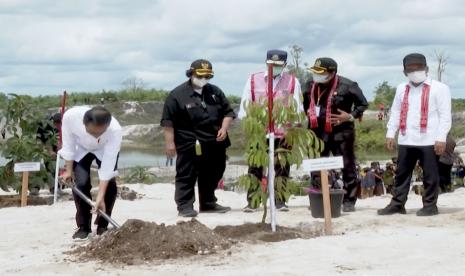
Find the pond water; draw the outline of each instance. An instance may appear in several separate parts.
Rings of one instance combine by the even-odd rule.
[[[153,151],[147,150],[122,150],[119,157],[118,168],[125,168],[137,166],[144,166],[148,167],[161,166],[166,166],[166,162],[167,160],[166,155],[160,152]],[[229,161],[239,161],[244,159],[241,155],[230,155]],[[6,159],[0,156],[0,166],[4,165],[7,161]],[[173,165],[175,165],[176,159],[173,160]]]

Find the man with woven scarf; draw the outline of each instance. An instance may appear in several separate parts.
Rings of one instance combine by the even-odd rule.
[[[344,163],[343,174],[344,188],[346,191],[343,201],[343,212],[351,212],[355,211],[355,205],[357,198],[357,193],[358,181],[356,171],[354,147],[355,137],[354,120],[361,118],[368,105],[367,101],[357,83],[350,80],[337,74],[338,64],[331,58],[324,57],[316,59],[314,66],[310,68],[314,78],[306,84],[306,88],[303,90],[304,96],[304,108],[308,116],[309,122],[309,128],[314,131],[317,136],[325,142],[325,148],[321,155],[328,156],[331,152],[333,156],[342,156]]]
[[[423,183],[424,187],[423,200],[423,208],[416,212],[416,216],[430,216],[438,214],[437,201],[439,189],[438,158],[445,150],[447,135],[451,127],[451,99],[449,87],[428,77],[428,68],[425,56],[417,53],[408,54],[403,60],[404,74],[410,82],[400,84],[397,88],[396,94],[393,102],[386,137],[386,145],[389,150],[393,150],[395,146],[394,136],[398,130],[398,164],[394,187],[394,195],[389,205],[377,211],[379,215],[389,215],[397,213],[406,214],[405,205],[409,190],[412,173],[418,160],[423,169]]]

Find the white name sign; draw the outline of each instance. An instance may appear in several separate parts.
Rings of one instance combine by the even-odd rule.
[[[343,159],[341,155],[336,157],[330,157],[313,159],[309,159],[303,160],[302,166],[304,170],[312,172],[313,171],[329,170],[334,169],[339,169],[344,167],[343,163]]]
[[[18,172],[35,171],[40,171],[40,162],[24,162],[20,163],[15,163],[14,166],[14,172]]]

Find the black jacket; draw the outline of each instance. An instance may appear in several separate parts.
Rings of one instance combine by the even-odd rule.
[[[194,91],[189,80],[171,91],[165,102],[163,113],[160,125],[164,127],[174,127],[174,137],[177,151],[182,151],[187,150],[195,146],[195,141],[198,140],[204,145],[218,145],[226,147],[230,146],[229,137],[221,142],[216,142],[217,133],[220,128],[225,117],[231,117],[235,118],[235,114],[222,90],[215,85],[209,84],[204,86],[201,94]]]
[[[340,109],[351,114],[356,119],[361,117],[368,106],[368,103],[357,83],[339,75],[339,79],[336,91],[332,94],[331,113],[338,113],[338,109]],[[329,84],[319,84],[321,91],[327,90],[320,98],[320,115],[318,118],[318,128],[313,130],[320,138],[322,133],[324,131],[326,116],[326,105],[328,98],[329,91],[332,85],[333,79]],[[303,94],[304,101],[303,102],[305,112],[308,111],[310,104],[310,91],[314,81],[309,81],[304,85]],[[340,132],[346,130],[353,130],[355,125],[351,122],[345,122],[340,125],[333,127],[333,133]],[[315,101],[315,105],[317,102],[317,92],[314,93]]]

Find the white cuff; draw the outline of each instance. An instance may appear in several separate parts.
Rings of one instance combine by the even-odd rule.
[[[398,131],[394,130],[388,129],[386,136],[386,138],[393,138],[391,139],[395,138],[396,132]]]
[[[74,161],[75,153],[75,152],[64,150],[66,149],[60,149],[58,152],[58,153],[64,160],[69,161]]]

